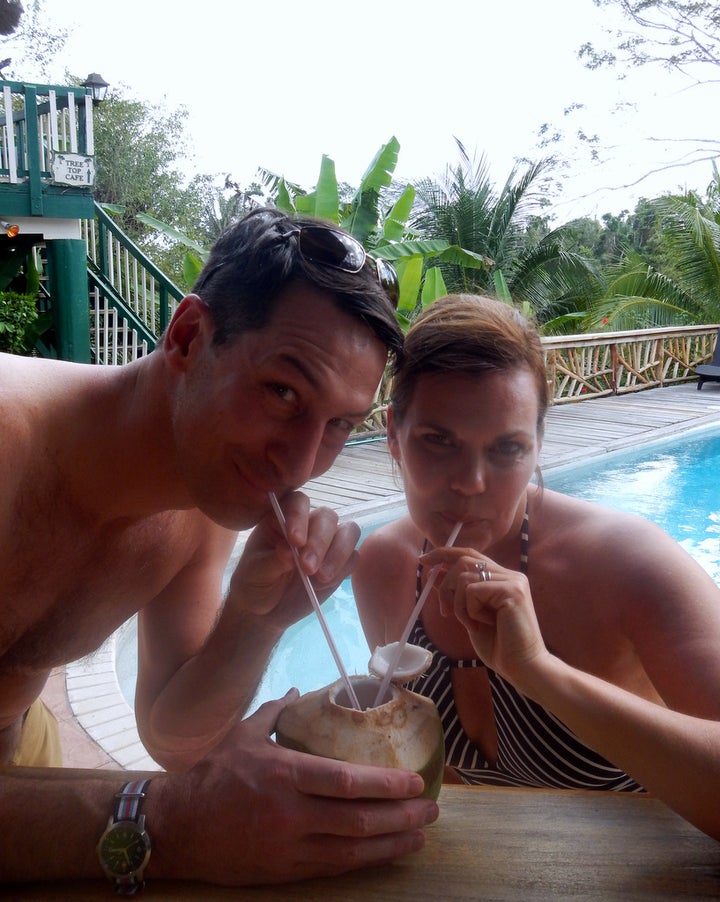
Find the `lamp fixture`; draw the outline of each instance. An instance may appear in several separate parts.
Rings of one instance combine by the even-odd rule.
[[[13,238],[17,236],[20,231],[20,227],[16,224],[12,224],[6,220],[0,219],[0,228],[5,235],[9,238]]]
[[[109,84],[104,80],[100,74],[96,73],[90,73],[87,77],[85,81],[81,83],[82,87],[90,88],[94,106],[105,100]]]

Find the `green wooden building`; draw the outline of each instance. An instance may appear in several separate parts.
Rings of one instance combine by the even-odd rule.
[[[9,271],[30,253],[43,271],[42,290],[37,302],[52,314],[51,338],[42,351],[67,360],[92,363],[122,363],[148,352],[164,327],[181,292],[139,251],[94,200],[95,163],[93,125],[93,96],[91,86],[78,87],[42,85],[0,80],[1,99],[0,132],[0,269]]]

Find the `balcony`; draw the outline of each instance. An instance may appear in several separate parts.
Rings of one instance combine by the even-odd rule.
[[[0,217],[19,223],[22,233],[38,233],[46,237],[63,237],[58,232],[59,223],[44,223],[40,220],[74,220],[68,227],[72,237],[79,237],[79,220],[93,217],[94,150],[92,100],[89,90],[83,87],[52,86],[0,80],[2,94],[0,124]]]

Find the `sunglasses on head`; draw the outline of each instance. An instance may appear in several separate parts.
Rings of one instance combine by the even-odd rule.
[[[301,225],[284,233],[282,237],[296,236],[297,250],[303,258],[314,263],[335,268],[348,273],[359,273],[368,260],[374,265],[377,278],[381,287],[396,310],[399,298],[399,283],[397,274],[393,266],[387,261],[370,256],[359,241],[346,233],[327,227],[311,225]]]

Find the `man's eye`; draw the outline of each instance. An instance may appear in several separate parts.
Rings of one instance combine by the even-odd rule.
[[[347,419],[341,418],[334,418],[329,421],[329,425],[333,428],[347,434],[351,432],[355,424]]]
[[[294,400],[295,396],[294,390],[285,385],[279,384],[275,384],[271,388],[277,396],[282,400],[290,402]]]

